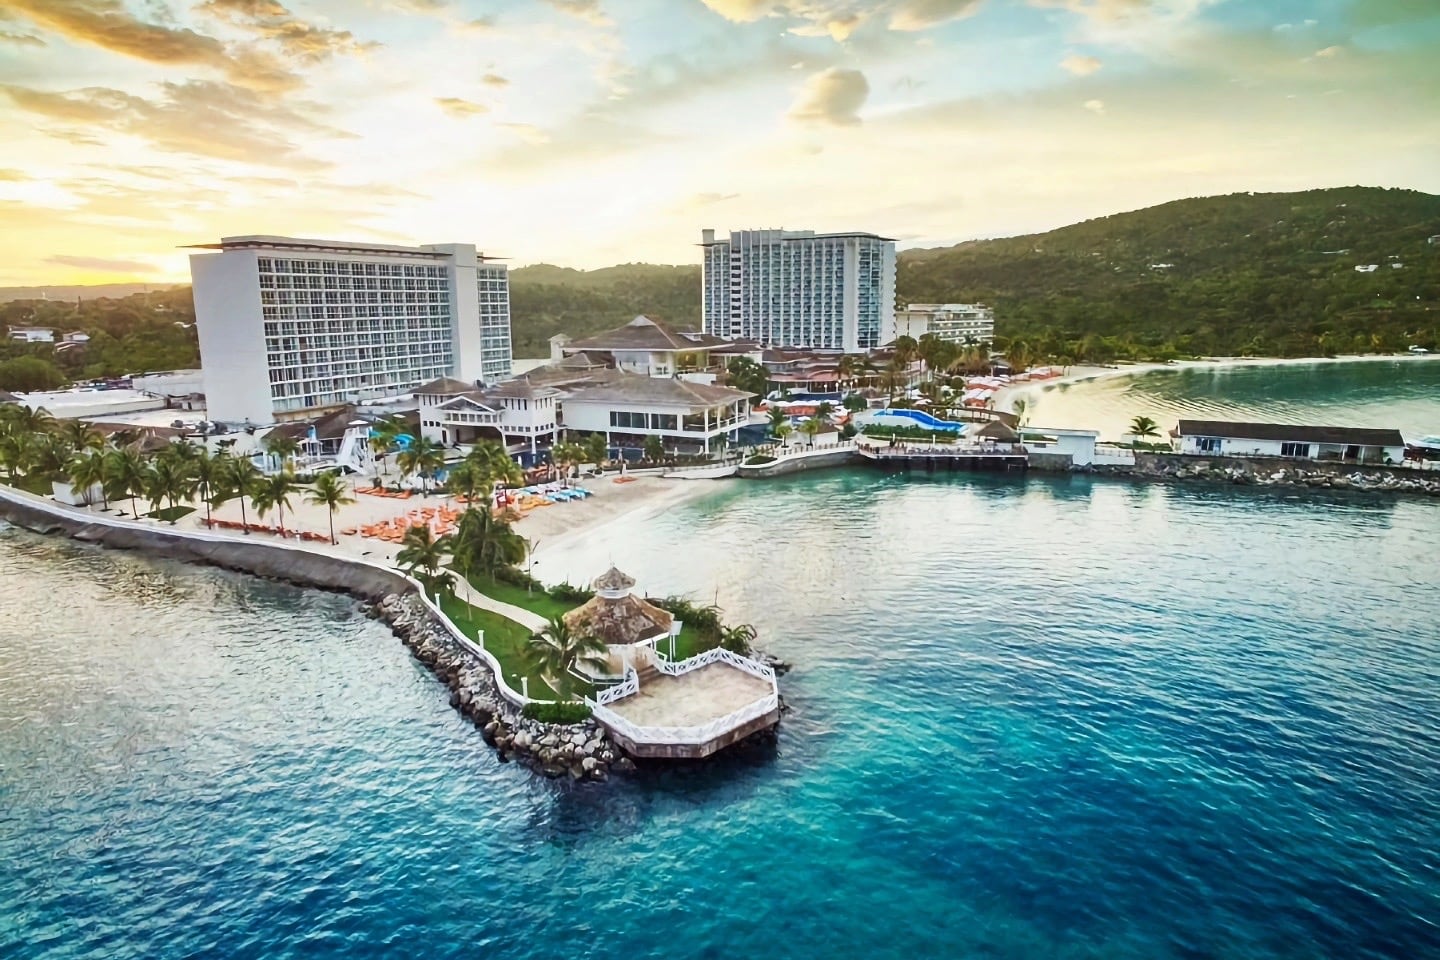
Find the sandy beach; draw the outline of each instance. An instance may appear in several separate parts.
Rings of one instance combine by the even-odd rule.
[[[1048,391],[1065,384],[1135,376],[1158,370],[1203,369],[1211,370],[1241,367],[1274,367],[1342,363],[1396,361],[1419,362],[1440,359],[1440,354],[1422,355],[1400,354],[1369,354],[1314,358],[1212,358],[1165,363],[1157,362],[1105,366],[1083,365],[1070,367],[1068,373],[1061,377],[1042,381],[1009,384],[997,391],[994,398],[995,409],[1012,413],[1017,399]]]
[[[537,546],[535,557],[561,550],[578,536],[588,536],[617,521],[659,513],[691,498],[714,492],[727,481],[667,479],[652,475],[634,476],[632,481],[616,485],[612,477],[588,478],[580,484],[593,493],[589,498],[532,509],[513,524],[515,530]],[[339,544],[333,546],[319,541],[308,541],[307,547],[370,560],[392,560],[400,548],[399,544],[340,531],[412,517],[418,523],[420,510],[445,508],[462,509],[451,499],[438,494],[401,499],[354,493],[356,503],[341,507],[334,519]],[[307,502],[303,490],[293,498],[292,508],[285,511],[285,530],[329,535],[329,512],[322,506]],[[212,510],[213,518],[238,524],[243,520],[240,501],[230,501]],[[278,518],[273,510],[261,518],[247,501],[244,513],[249,523],[276,526]],[[179,520],[178,529],[203,527],[204,505],[195,501],[196,512]],[[111,502],[111,511],[130,512],[129,500]],[[279,539],[275,533],[252,532],[249,537]],[[150,510],[143,497],[138,505],[142,515]],[[144,521],[162,528],[169,526],[160,521]],[[369,485],[369,479],[353,478],[358,481],[361,487]],[[244,536],[240,531],[218,531]]]

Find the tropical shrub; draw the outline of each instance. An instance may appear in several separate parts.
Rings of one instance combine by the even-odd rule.
[[[548,593],[553,599],[565,602],[585,603],[593,597],[595,592],[582,586],[577,586],[566,582],[549,587]]]
[[[775,457],[763,454],[755,454],[745,460],[745,465],[761,465],[775,462]]]
[[[525,704],[521,714],[528,719],[544,723],[566,725],[580,723],[591,717],[591,708],[582,702],[533,703]]]

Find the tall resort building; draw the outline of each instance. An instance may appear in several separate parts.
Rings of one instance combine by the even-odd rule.
[[[716,240],[715,230],[702,230],[703,263],[702,296],[704,332],[724,338],[754,340],[767,346],[791,346],[861,352],[894,340],[895,270],[895,241],[866,232],[818,234],[813,231],[755,230],[731,232],[728,239]]]
[[[216,422],[261,424],[297,418],[353,402],[406,391],[442,376],[475,384],[491,384],[510,377],[512,358],[507,267],[480,256],[472,244],[443,244],[412,247],[266,236],[240,236],[197,247],[214,251],[190,256],[193,291],[208,413]]]

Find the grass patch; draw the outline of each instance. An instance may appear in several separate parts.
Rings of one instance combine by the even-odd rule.
[[[684,623],[675,643],[675,660],[684,660],[709,650],[719,645],[717,638],[703,632],[686,622]],[[656,643],[658,649],[667,656],[669,655],[669,640],[663,638]]]
[[[148,517],[171,523],[173,524],[181,518],[194,512],[194,507],[182,505],[177,505],[157,510],[147,514]]]
[[[34,495],[48,497],[53,495],[53,487],[50,477],[38,475],[30,476],[16,476],[10,483],[17,488]]]
[[[562,724],[570,724],[581,723],[592,716],[590,707],[582,703],[563,703],[545,704],[531,703],[525,705],[522,712],[525,717],[545,723]]]
[[[483,647],[499,661],[506,681],[515,691],[523,692],[521,677],[528,678],[529,697],[540,699],[554,699],[556,694],[539,674],[531,670],[524,660],[523,653],[531,634],[524,626],[492,612],[475,608],[463,601],[445,594],[437,600],[443,612],[466,635],[478,641],[483,629]],[[590,685],[577,679],[574,688],[575,696],[594,695]]]
[[[539,588],[527,594],[525,587],[479,575],[471,579],[471,585],[479,592],[491,598],[537,614],[547,619],[564,614],[580,605],[575,602],[558,600]]]

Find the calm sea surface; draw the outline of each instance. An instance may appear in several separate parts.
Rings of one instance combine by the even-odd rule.
[[[589,579],[613,559],[652,592],[688,592],[758,626],[766,647],[796,663],[783,688],[792,707],[775,752],[660,775],[575,788],[500,763],[396,639],[341,598],[0,529],[0,958],[354,958],[755,957],[880,958],[1421,958],[1437,956],[1440,927],[1440,503],[1118,483],[1076,478],[902,480],[864,472],[833,472],[772,483],[722,486],[705,498],[541,561],[546,579]]]
[[[1135,416],[1150,416],[1167,432],[1182,418],[1398,428],[1409,440],[1440,433],[1440,359],[1406,359],[1274,366],[1191,367],[1160,370],[1133,377],[1115,377],[1059,385],[1032,395],[1029,421],[1038,426],[1099,429],[1105,439],[1119,439]]]

